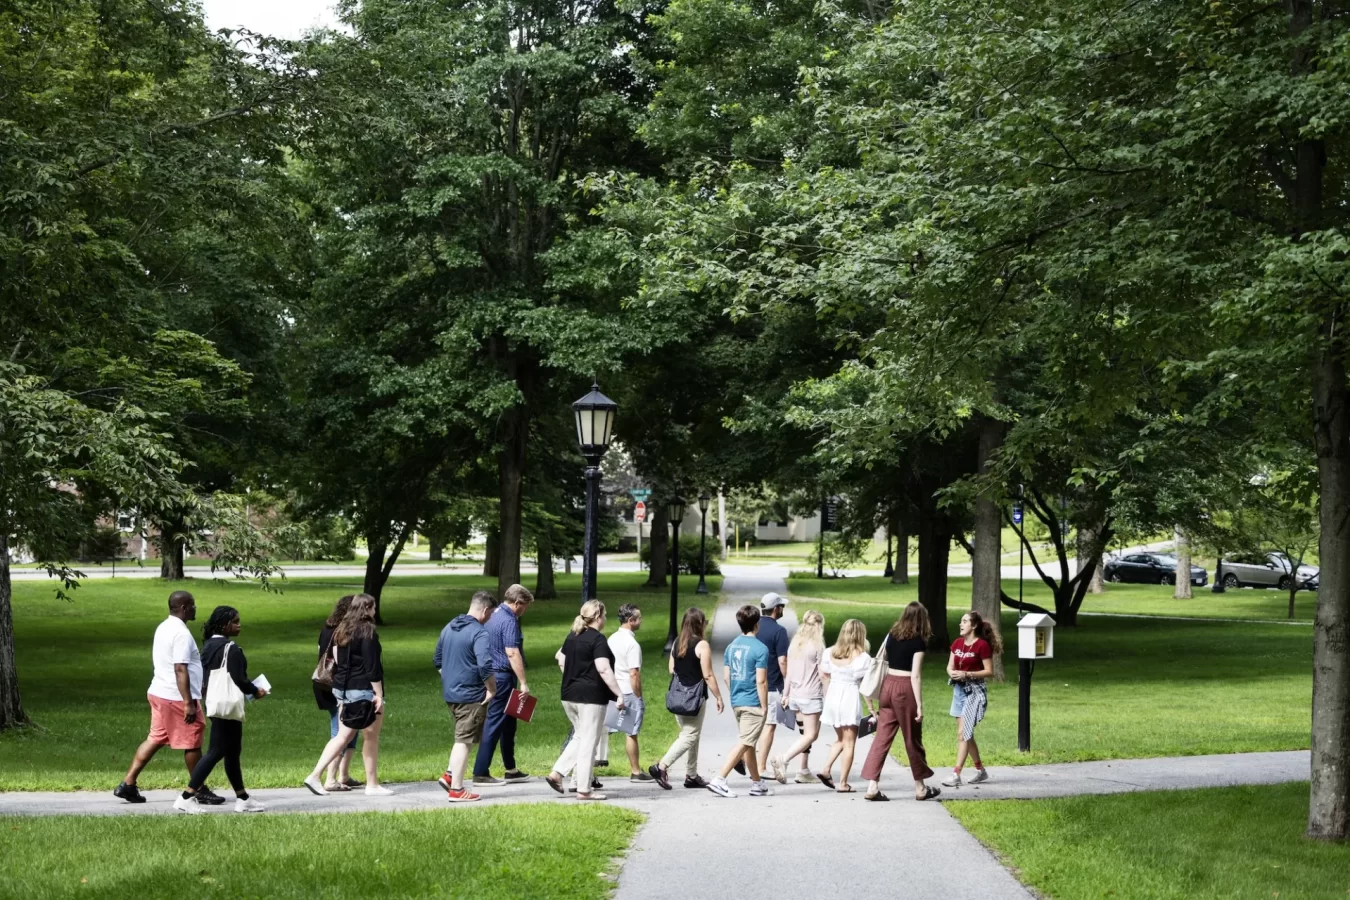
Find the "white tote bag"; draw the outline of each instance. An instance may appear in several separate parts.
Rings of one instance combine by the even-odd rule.
[[[234,682],[227,669],[228,656],[230,648],[235,645],[231,642],[227,645],[220,667],[214,671],[208,683],[205,706],[207,717],[239,721],[243,721],[245,717],[245,694]]]
[[[859,690],[861,695],[868,700],[875,701],[879,699],[881,688],[887,673],[888,663],[885,637],[883,637],[880,652],[869,663],[868,668],[859,683]]]

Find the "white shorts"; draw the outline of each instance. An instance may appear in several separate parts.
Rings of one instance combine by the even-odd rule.
[[[809,698],[803,699],[789,698],[788,709],[803,714],[811,714],[818,715],[822,712],[823,706],[823,698]]]
[[[793,712],[783,707],[781,692],[769,691],[767,695],[768,713],[765,723],[766,728],[781,725],[791,728],[796,728],[796,718]]]

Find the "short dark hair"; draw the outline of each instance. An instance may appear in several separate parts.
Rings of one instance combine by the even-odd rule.
[[[641,609],[636,605],[631,603],[620,606],[617,613],[620,624],[625,623],[641,615]]]
[[[472,594],[470,608],[479,607],[483,608],[489,611],[494,611],[499,604],[494,594],[486,590],[479,590]]]
[[[171,593],[168,599],[168,608],[172,611],[181,609],[190,604],[195,603],[195,599],[190,592],[182,590],[178,590]]]
[[[743,634],[749,634],[753,632],[761,617],[761,613],[757,606],[753,605],[744,605],[736,612],[736,618]]]

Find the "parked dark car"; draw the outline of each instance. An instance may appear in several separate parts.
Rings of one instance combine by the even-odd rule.
[[[1177,575],[1177,561],[1175,557],[1167,554],[1151,552],[1141,552],[1108,559],[1104,566],[1105,577],[1108,581],[1119,583],[1175,584]],[[1207,584],[1207,572],[1204,568],[1192,565],[1190,571],[1190,578],[1192,585],[1203,586]]]

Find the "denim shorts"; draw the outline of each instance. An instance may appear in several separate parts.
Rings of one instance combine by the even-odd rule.
[[[339,711],[336,708],[330,711],[330,739],[337,737],[340,723]],[[347,746],[346,750],[353,750],[356,748],[359,732],[358,732]]]
[[[376,698],[373,690],[347,690],[345,691],[334,688],[332,693],[339,704],[364,700],[372,701]]]
[[[953,689],[953,698],[949,713],[950,717],[961,718],[964,708],[969,691],[962,684],[958,683],[952,685]]]

